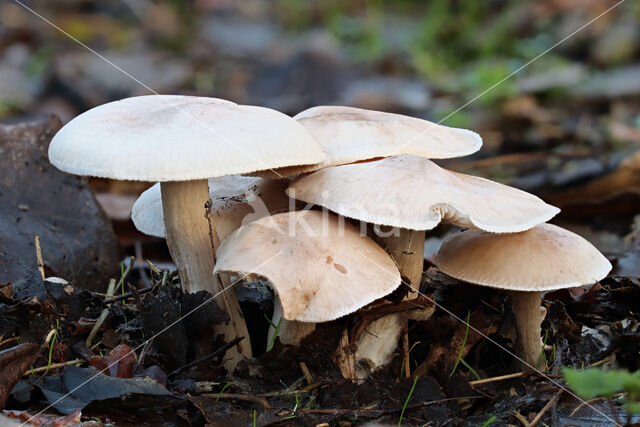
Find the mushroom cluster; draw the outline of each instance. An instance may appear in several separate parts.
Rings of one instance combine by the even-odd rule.
[[[279,325],[277,338],[284,344],[297,345],[315,329],[315,324],[346,316],[377,300],[378,305],[404,281],[410,288],[405,299],[416,299],[422,279],[425,233],[444,221],[467,229],[446,242],[436,258],[441,271],[468,282],[511,290],[518,336],[517,354],[530,366],[540,351],[540,291],[597,281],[610,270],[609,262],[583,239],[547,223],[560,210],[525,192],[478,177],[447,171],[430,160],[464,156],[478,151],[483,143],[478,133],[401,115],[346,107],[313,107],[292,118],[273,110],[205,97],[160,95],[129,98],[96,107],[75,118],[54,137],[49,150],[50,163],[69,173],[116,179],[158,182],[142,194],[131,211],[135,226],[144,233],[165,238],[186,292],[209,291],[231,320],[225,325],[212,326],[212,332],[228,341],[242,335],[244,342],[227,355],[226,367],[232,369],[242,357],[252,357],[249,335],[232,282],[257,278],[269,282],[275,294],[272,325]],[[389,362],[408,320],[429,318],[433,308],[378,318],[354,344],[353,371],[360,379]],[[590,268],[570,269],[562,264],[569,256]],[[297,209],[295,199],[333,212]],[[540,271],[526,263],[537,258],[548,266]],[[361,229],[348,221],[361,221]],[[380,227],[392,228],[382,234]]]

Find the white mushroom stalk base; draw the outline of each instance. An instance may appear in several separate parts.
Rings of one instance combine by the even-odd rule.
[[[379,319],[371,323],[362,335],[358,343],[355,356],[356,364],[356,375],[358,379],[365,379],[372,372],[387,364],[398,347],[399,339],[407,324],[407,317],[401,314],[394,314]],[[398,234],[385,238],[386,250],[396,262],[404,280],[408,280],[411,285],[411,289],[405,300],[415,299],[418,295],[416,291],[419,287],[421,282],[424,259],[424,253],[425,231],[420,231],[404,229],[400,229]],[[407,286],[405,282],[400,286]]]
[[[225,289],[229,284],[228,278],[214,275],[215,253],[219,244],[219,240],[213,224],[210,223],[207,213],[207,205],[209,201],[208,180],[201,180],[161,183],[161,190],[166,239],[172,257],[178,268],[182,286],[186,292],[194,293],[204,289],[214,295],[219,294],[215,299],[216,304],[230,316],[230,321],[224,325],[213,325],[213,333],[223,336],[226,343],[240,336],[244,337],[243,341],[227,352],[225,368],[232,370],[242,357],[251,358],[252,354],[248,330],[236,296],[236,292],[234,288]]]
[[[544,366],[538,366],[541,354],[543,350],[541,336],[541,297],[540,292],[536,291],[511,291],[512,309],[514,317],[516,330],[516,355],[526,363],[521,363],[523,370],[527,371],[544,370]]]
[[[276,331],[273,325],[279,325],[277,338],[284,344],[287,345],[298,346],[303,339],[312,333],[315,329],[317,323],[309,322],[300,322],[288,320],[283,317],[283,313],[282,306],[278,297],[276,296],[274,300],[274,309],[272,319],[272,326],[269,328],[267,340],[268,346],[273,340]]]

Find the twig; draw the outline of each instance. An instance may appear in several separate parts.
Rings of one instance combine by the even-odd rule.
[[[305,376],[306,380],[309,385],[313,384],[313,377],[305,362],[300,362],[300,367],[302,371]]]
[[[75,359],[70,361],[58,363],[54,363],[50,365],[36,368],[25,371],[24,376],[46,371],[48,370],[60,368],[72,365],[76,365],[85,362],[84,360],[80,359]]]
[[[237,338],[222,346],[212,353],[197,360],[189,363],[169,373],[168,377],[174,376],[181,372],[194,366],[196,366],[209,360],[220,354],[224,354],[227,350],[235,346],[245,338],[243,337],[237,337]]]
[[[250,395],[222,393],[216,394],[204,394],[201,396],[219,399],[232,400],[237,400],[249,402],[258,404],[262,406],[264,410],[269,410],[270,408],[268,401],[262,398]]]
[[[135,256],[135,261],[136,267],[141,278],[144,284],[144,288],[150,288],[151,284],[144,269],[143,264],[144,263],[143,258],[142,247],[140,241],[136,240],[134,244]]]
[[[41,249],[39,236],[37,235],[36,234],[34,241],[35,239],[35,244],[37,259],[38,270],[39,270],[41,277],[44,282],[45,278],[44,264]]]
[[[108,316],[109,311],[106,307],[100,315],[97,320],[85,342],[85,346],[88,348],[91,348],[91,343],[100,328]],[[107,296],[109,297],[113,295],[115,291],[116,287],[116,283],[115,279],[110,279],[107,292]]]
[[[163,274],[162,281],[161,280],[161,285],[164,286],[166,284],[168,276],[168,271],[165,270]]]
[[[341,408],[331,409],[301,409],[297,411],[300,414],[318,414],[339,415],[343,415],[347,414],[357,416],[364,417],[383,416],[381,415],[396,413],[401,411],[403,407],[396,407],[398,408],[375,409],[369,409],[365,408],[361,409],[345,409]],[[465,399],[473,399],[482,398],[485,396],[460,396],[462,397],[447,398],[431,401],[422,402],[406,406],[405,409],[410,410],[422,407],[436,405],[450,401]]]
[[[152,278],[153,278],[153,274],[160,274],[161,270],[150,261],[148,260],[146,260],[147,263],[152,274]]]
[[[579,410],[585,407],[590,406],[594,403],[600,401],[604,400],[608,400],[610,398],[616,398],[621,396],[625,394],[626,393],[619,393],[609,396],[597,397],[593,399],[586,401],[583,402],[574,409],[569,416],[569,417],[573,417]]]
[[[0,340],[0,347],[13,341],[17,341],[19,338],[15,336],[2,340]]]
[[[292,395],[304,393],[308,393],[320,387],[327,383],[320,381],[313,384],[311,384],[300,389],[294,390],[288,390],[271,392],[259,394],[256,396],[265,397],[274,397],[279,396]]]
[[[557,402],[561,395],[564,391],[564,389],[559,389],[555,394],[529,424],[530,427],[534,427],[536,424],[549,409]]]
[[[347,414],[351,415],[355,417],[377,417],[389,412],[395,412],[401,409],[394,410],[374,409],[349,409],[337,408],[335,409],[302,409],[297,412],[303,414],[309,414],[332,415],[343,415]]]
[[[608,362],[611,360],[611,356],[607,356],[607,357],[588,366],[588,368],[596,367],[603,364]]]
[[[127,292],[127,293],[105,299],[103,302],[105,304],[109,304],[127,299],[134,296],[133,292]],[[150,288],[144,288],[140,290],[138,290],[138,294],[141,295],[146,293],[154,289],[153,287],[148,287]]]
[[[404,369],[404,374],[407,379],[411,377],[410,356],[409,343],[408,330],[409,332],[408,324],[406,321],[402,337],[403,351],[404,357],[403,361]]]
[[[527,373],[525,372],[519,372],[517,373],[509,374],[495,377],[478,380],[476,380],[468,382],[469,385],[472,386],[488,383],[505,380],[517,378],[522,377],[527,375]]]
[[[513,416],[520,422],[523,427],[529,427],[529,423],[528,422],[524,417],[524,416],[517,411],[513,412],[507,412],[507,413],[512,415]]]
[[[152,337],[152,338],[146,341],[143,347],[139,357],[135,364],[134,365],[133,371],[135,372],[136,370],[142,366],[144,359],[149,348],[154,339],[154,337]]]
[[[139,312],[144,312],[144,305],[140,297],[140,294],[137,288],[130,283],[128,283],[128,287],[129,291],[133,294],[134,301],[138,308]],[[153,289],[151,288],[144,288],[147,289]]]

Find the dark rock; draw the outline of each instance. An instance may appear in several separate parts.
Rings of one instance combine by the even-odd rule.
[[[47,151],[51,138],[61,127],[60,121],[53,117],[41,117],[18,122],[0,124],[0,220],[0,283],[13,283],[14,298],[20,299],[31,295],[28,289],[32,284],[41,283],[37,265],[34,237],[39,236],[47,276],[55,275],[92,290],[104,290],[108,273],[116,271],[118,263],[118,246],[107,218],[95,200],[88,187],[81,182],[80,178],[61,172],[48,162]]]

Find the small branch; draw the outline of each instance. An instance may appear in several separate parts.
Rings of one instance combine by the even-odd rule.
[[[409,332],[408,324],[405,323],[404,330],[402,334],[403,356],[404,375],[407,379],[411,377],[410,354],[409,343],[408,330]]]
[[[110,304],[116,302],[122,301],[134,296],[133,292],[127,292],[127,293],[119,295],[114,297],[108,298],[103,301],[104,304]],[[144,288],[140,290],[138,290],[138,294],[141,295],[146,293],[154,289],[153,287],[147,287],[149,288]]]
[[[517,411],[513,412],[506,412],[511,415],[518,420],[523,427],[529,427],[529,424],[525,417]]]
[[[138,369],[142,367],[144,359],[146,355],[148,350],[152,343],[154,339],[154,337],[153,337],[148,340],[145,343],[138,359],[135,363],[133,369],[134,372]]]
[[[262,406],[264,410],[269,410],[270,406],[267,400],[255,396],[240,394],[219,393],[217,394],[203,394],[202,396],[211,398],[229,400],[237,400],[254,403],[258,404]]]
[[[2,340],[0,340],[0,347],[4,346],[4,345],[14,341],[16,341],[20,338],[15,336]]]
[[[80,359],[75,359],[70,361],[52,364],[48,366],[44,366],[28,370],[22,375],[25,376],[54,369],[60,368],[72,365],[76,365],[85,362],[84,360]]]
[[[45,280],[45,276],[44,265],[41,248],[40,244],[40,240],[38,235],[36,235],[34,241],[35,239],[35,244],[37,259],[38,270],[39,270],[41,277],[43,281]]]
[[[323,381],[320,381],[313,384],[311,384],[300,389],[294,390],[289,390],[272,392],[260,394],[257,396],[264,397],[274,397],[279,396],[292,395],[304,393],[308,393],[316,389],[321,387],[322,385],[327,384]]]
[[[529,374],[525,372],[519,372],[517,373],[509,374],[495,377],[478,380],[467,382],[471,386],[500,381],[517,378],[522,377]]]
[[[129,263],[126,268],[122,274],[120,279],[116,285],[115,279],[111,279],[109,283],[107,293],[107,298],[103,301],[107,304],[110,304],[106,301],[112,297],[117,289],[121,288],[126,278],[130,272],[135,262],[135,257],[129,257]],[[100,328],[106,319],[109,313],[109,309],[105,308],[100,315],[85,342],[86,348],[91,348],[91,343]]]
[[[109,311],[106,307],[100,315],[97,320],[85,342],[85,346],[88,348],[91,348],[91,342],[95,337],[98,331],[108,316]],[[115,279],[110,279],[107,292],[107,296],[109,297],[113,295],[115,291],[116,287],[116,283]]]
[[[144,269],[143,264],[144,264],[143,257],[141,242],[137,239],[134,244],[135,256],[135,264],[139,274],[144,284],[144,288],[150,288],[151,284]]]
[[[300,414],[316,414],[339,415],[351,415],[361,417],[375,417],[400,412],[403,407],[398,407],[396,408],[374,409],[345,409],[341,408],[331,409],[301,409],[296,412]],[[473,399],[482,398],[485,396],[460,396],[462,397],[447,398],[431,401],[422,402],[407,406],[405,409],[409,410],[416,409],[421,407],[437,405],[449,401],[464,399]]]
[[[303,415],[306,414],[333,415],[351,415],[354,417],[378,417],[390,412],[397,412],[396,410],[370,409],[349,409],[337,408],[335,409],[307,409],[299,410],[296,412]]]
[[[313,384],[313,377],[305,362],[300,362],[300,367],[302,371],[305,376],[306,380],[309,385]]]
[[[585,407],[591,407],[593,403],[610,399],[611,398],[617,398],[625,394],[626,393],[620,393],[609,396],[603,397],[597,397],[593,399],[586,401],[584,401],[572,411],[569,417],[572,417],[580,410]]]
[[[547,403],[542,409],[529,424],[530,427],[534,427],[540,420],[545,413],[557,402],[561,395],[564,391],[564,389],[560,389]]]

